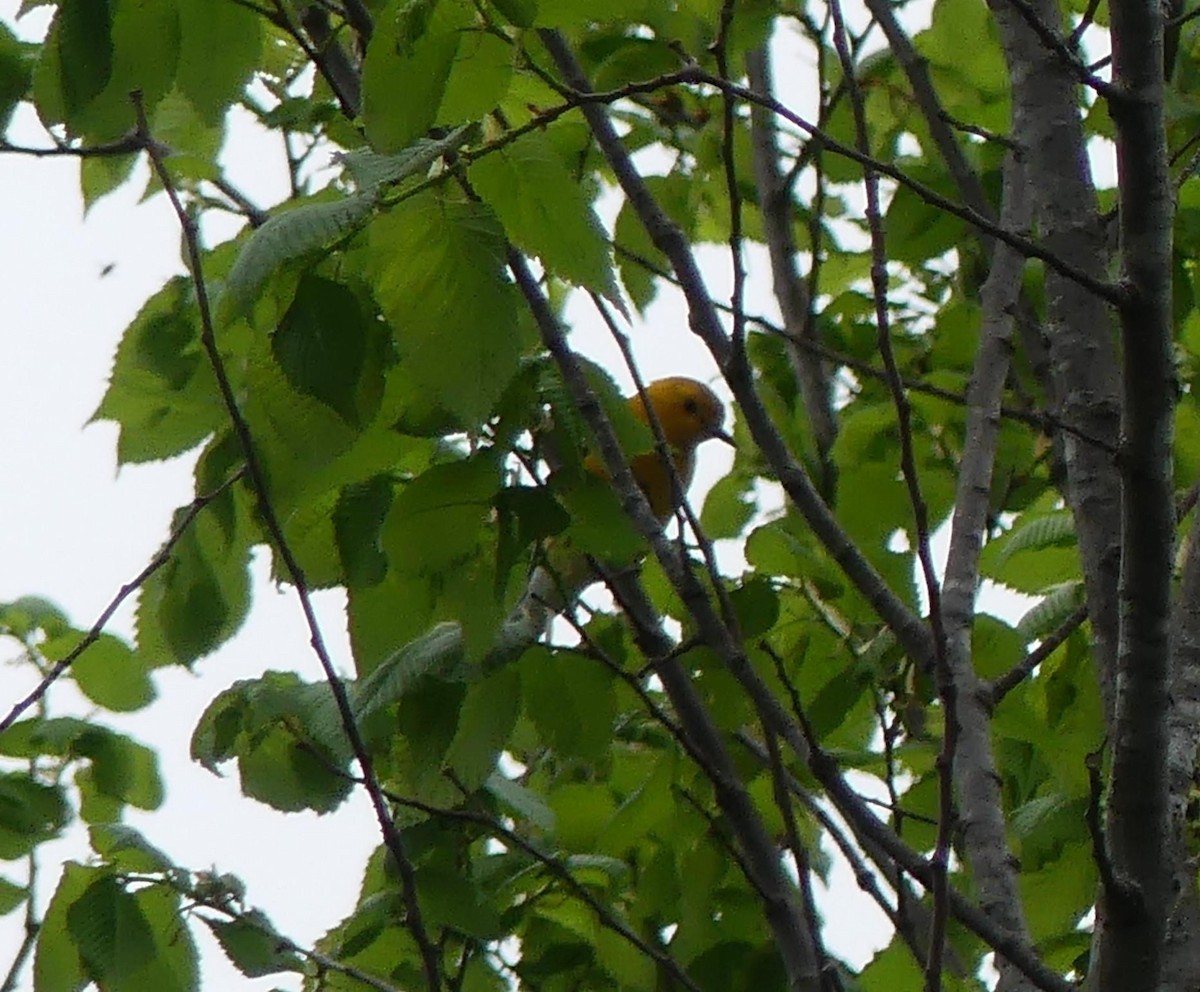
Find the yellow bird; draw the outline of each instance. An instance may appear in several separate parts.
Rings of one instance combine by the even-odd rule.
[[[692,481],[695,465],[695,449],[705,440],[718,439],[732,445],[733,439],[724,428],[725,410],[722,402],[708,386],[694,379],[678,376],[655,380],[646,387],[645,394],[671,451],[671,460],[681,488],[676,492],[670,466],[657,451],[638,454],[629,459],[631,471],[656,517],[665,524],[679,504],[678,496],[682,496]],[[554,572],[538,565],[531,577],[521,608],[541,625],[552,611],[558,612],[593,579],[591,568],[581,554],[562,553],[565,549],[555,546],[547,555]],[[627,401],[632,413],[649,427],[651,423],[642,395],[636,394]],[[584,458],[584,469],[601,478],[609,479],[609,473],[595,453]]]
[[[651,382],[644,391],[672,453],[672,460],[683,492],[689,487],[694,473],[696,447],[705,440],[718,439],[732,445],[733,440],[723,427],[725,413],[723,404],[708,386],[689,377],[670,377]],[[677,506],[670,468],[658,452],[647,452],[630,458],[631,471],[660,522],[666,523]],[[626,401],[634,415],[649,427],[651,423],[642,394],[636,394]],[[608,472],[594,453],[584,459],[584,467],[597,477],[608,478]]]

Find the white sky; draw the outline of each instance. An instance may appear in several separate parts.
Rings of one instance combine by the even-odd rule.
[[[163,197],[139,205],[140,181],[107,198],[83,219],[75,160],[0,156],[0,217],[5,227],[0,292],[13,323],[3,332],[4,358],[0,363],[0,443],[5,469],[0,496],[0,602],[32,593],[59,603],[77,627],[87,628],[120,587],[142,568],[164,538],[173,509],[191,500],[191,457],[161,464],[116,468],[114,425],[84,425],[101,397],[118,337],[144,300],[181,268],[179,230]],[[377,829],[364,801],[355,798],[332,815],[280,814],[240,796],[235,776],[218,779],[187,759],[189,735],[205,705],[232,682],[272,668],[297,670],[311,680],[321,677],[294,594],[268,585],[260,558],[251,618],[234,641],[197,665],[195,674],[169,668],[156,674],[159,699],[141,714],[101,718],[157,750],[168,791],[163,809],[151,814],[130,813],[129,821],[182,866],[233,872],[246,881],[248,902],[267,912],[281,932],[303,945],[311,943],[352,909],[365,856],[377,843]],[[645,376],[684,373],[710,379],[715,368],[690,331],[678,301],[668,296],[632,334]],[[824,901],[832,950],[861,965],[887,932],[881,916],[843,867]],[[266,207],[278,201],[286,189],[278,142],[238,126],[226,159],[233,181]],[[296,989],[298,980],[283,975],[252,981],[239,976],[199,925],[193,931],[202,948],[205,988]],[[87,858],[86,840],[78,829],[43,849],[39,901],[42,912],[62,859]],[[318,599],[325,638],[343,672],[352,671],[339,594],[322,594]],[[580,308],[575,339],[583,351],[620,373],[622,360],[594,319]],[[761,254],[751,257],[751,309],[773,314],[767,269]],[[21,941],[22,911],[0,918],[0,972]],[[9,666],[0,680],[0,713],[31,688],[33,681]],[[727,467],[729,455],[714,445],[703,448],[700,482],[708,485]],[[53,714],[78,713],[85,705],[65,681],[49,694]],[[729,265],[724,252],[706,252],[715,297],[727,292]],[[23,108],[9,137],[32,145],[42,141],[34,116]],[[131,603],[113,620],[110,630],[131,637]],[[25,866],[0,863],[0,875],[21,882]],[[0,0],[0,16],[11,25],[17,0]],[[36,36],[40,17],[28,17],[21,32]],[[32,987],[28,967],[21,988]]]

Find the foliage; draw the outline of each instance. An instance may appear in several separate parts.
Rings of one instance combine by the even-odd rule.
[[[195,246],[198,264],[153,295],[124,333],[96,418],[116,423],[121,464],[197,455],[195,505],[178,512],[167,551],[140,589],[136,646],[77,630],[48,602],[22,599],[0,610],[0,634],[39,676],[70,678],[95,710],[63,716],[40,699],[0,731],[0,858],[15,863],[82,820],[95,857],[64,866],[43,916],[31,970],[35,989],[195,989],[201,984],[193,933],[203,923],[247,978],[294,972],[305,988],[762,989],[983,988],[981,969],[1006,931],[1025,951],[1001,962],[1047,987],[1087,971],[1100,875],[1087,814],[1101,801],[1091,768],[1114,732],[1113,684],[1076,612],[1087,583],[1080,549],[1089,507],[1073,497],[1071,446],[1115,444],[1069,420],[1044,352],[1059,268],[1032,248],[1015,284],[1031,336],[1018,337],[990,442],[975,416],[993,310],[987,294],[999,245],[943,200],[999,215],[1015,95],[998,20],[979,2],[936,0],[930,25],[880,51],[856,36],[852,84],[836,50],[837,17],[818,4],[549,0],[346,0],[345,5],[221,0],[55,0],[47,37],[27,45],[0,24],[0,121],[29,100],[64,153],[81,154],[81,193],[89,205],[129,180],[134,154],[154,161],[150,195],[166,189],[190,210],[233,209],[249,222],[230,242]],[[357,677],[336,689],[272,669],[213,698],[192,737],[192,757],[213,771],[233,761],[245,796],[280,810],[335,811],[356,788],[374,788],[395,821],[365,869],[358,906],[311,949],[280,935],[235,879],[174,865],[121,816],[163,802],[155,754],[103,720],[153,704],[155,668],[197,665],[236,633],[249,608],[250,554],[270,546],[275,577],[299,590],[344,587]],[[647,559],[623,617],[591,612],[537,644],[514,628],[531,558],[550,536],[593,550],[628,547],[634,530],[579,465],[598,424],[646,448],[608,375],[575,362],[558,326],[570,298],[623,314],[680,287],[735,397],[736,457],[691,524],[706,539],[738,542],[746,564],[711,581],[697,548],[685,564],[661,541]],[[921,562],[931,536],[969,496],[981,513],[982,557],[967,586],[986,580],[1034,598],[1027,618],[969,617],[964,668],[942,642]],[[898,894],[897,928],[884,949],[860,969],[825,955],[807,885],[830,879],[832,840],[847,833],[826,814],[831,803],[849,826],[856,865]],[[675,249],[768,244],[805,260],[804,276],[773,259],[786,328],[735,294],[724,344],[703,330],[704,303]],[[244,201],[219,157],[234,106],[296,146],[293,196],[266,211]],[[1199,415],[1193,390],[1195,189],[1184,183],[1175,235],[1179,477],[1190,484]],[[973,908],[986,888],[967,792],[972,771],[994,783],[1020,927],[947,908],[937,869]],[[771,36],[802,40],[819,74],[819,137],[745,99]],[[953,805],[942,755],[955,698],[986,698],[993,684],[1007,691],[974,715],[993,753],[960,757]],[[808,929],[822,975],[800,985],[778,921],[784,903]],[[875,218],[862,214],[857,148],[893,175]],[[837,789],[849,769],[871,777],[890,803],[879,819]],[[647,213],[587,112],[617,121]],[[1173,148],[1191,142],[1196,120],[1181,84],[1168,121]],[[1112,137],[1114,123],[1074,94],[1087,136]],[[959,480],[977,450],[995,465],[965,496]],[[29,886],[0,879],[0,912],[17,913]],[[598,205],[616,184],[626,193],[610,233]],[[564,47],[600,95],[589,99],[564,69]],[[947,120],[970,122],[970,135],[949,131],[961,164],[940,144]],[[959,164],[974,178],[986,211],[963,190]],[[923,979],[932,935],[946,959]],[[915,860],[871,839],[872,822]],[[782,510],[763,496],[775,481],[787,491]],[[1197,71],[1186,49],[1176,79]],[[336,152],[331,171],[305,164]]]

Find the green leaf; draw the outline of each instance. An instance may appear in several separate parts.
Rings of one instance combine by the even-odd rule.
[[[510,667],[494,673],[485,679],[470,686],[460,714],[458,727],[445,758],[445,764],[454,771],[466,789],[473,791],[489,779],[495,768],[498,756],[507,746],[520,710],[519,697],[520,684],[516,672]]]
[[[220,182],[223,178],[222,166],[217,161],[225,137],[224,118],[219,118],[216,122],[208,121],[178,90],[172,89],[159,101],[150,118],[150,129],[155,139],[173,150],[167,166],[175,184],[183,186],[203,181]],[[153,175],[147,188],[147,195],[162,188],[158,177]],[[206,271],[206,277],[211,279],[216,273]]]
[[[4,133],[7,129],[17,104],[27,96],[32,81],[35,47],[21,42],[5,24],[0,24],[0,133]]]
[[[487,901],[479,886],[460,872],[441,867],[420,869],[417,874],[417,889],[423,913],[430,922],[431,927],[449,927],[483,940],[492,940],[502,937],[505,932],[498,913]]]
[[[1049,589],[1044,596],[1021,617],[1017,628],[1024,643],[1041,638],[1055,630],[1076,610],[1084,603],[1083,584],[1081,580],[1067,582]]]
[[[459,46],[437,113],[437,122],[444,124],[478,120],[498,106],[507,95],[514,73],[514,63],[518,49],[509,40],[475,27],[461,32]]]
[[[39,596],[25,596],[6,604],[0,605],[0,633],[8,634],[24,640],[34,631],[40,631],[51,637],[70,629],[66,614],[52,602]]]
[[[130,988],[129,978],[151,961],[154,949],[153,935],[149,924],[133,896],[128,893],[114,876],[106,873],[96,876],[66,912],[67,927],[88,973],[105,989]]]
[[[116,140],[136,126],[136,115],[130,93],[137,91],[149,115],[172,87],[178,62],[180,41],[178,12],[174,4],[144,2],[140,0],[67,0],[61,3],[46,42],[34,82],[35,97],[43,120],[48,124],[64,123],[72,134],[97,142]]]
[[[470,424],[477,423],[491,411],[518,368],[522,346],[517,333],[516,311],[512,290],[502,275],[506,248],[503,235],[493,215],[484,206],[466,201],[425,194],[400,203],[370,225],[368,262],[380,307],[397,333],[397,344],[408,379],[421,393]]]
[[[469,177],[478,194],[494,209],[510,239],[525,252],[539,257],[548,271],[569,282],[591,290],[622,306],[607,242],[607,236],[576,176],[571,175],[548,137],[534,133],[525,136],[497,151],[483,156],[470,167]]]
[[[111,35],[114,6],[111,0],[65,0],[60,3],[43,45],[42,56],[35,74],[34,95],[41,118],[46,124],[59,124],[75,117],[102,93],[112,75],[114,53]]]
[[[395,767],[395,780],[400,791],[437,805],[453,804],[460,801],[461,793],[444,772],[446,756],[456,734],[467,689],[463,684],[428,678],[420,681],[402,696],[391,720],[392,757]]]
[[[657,293],[656,274],[670,272],[670,263],[654,244],[630,202],[626,200],[619,211],[614,230],[614,240],[617,247],[617,258],[622,280],[626,289],[638,310],[644,312]],[[689,198],[688,180],[678,172],[665,177],[649,176],[644,179],[646,187],[670,217],[686,231],[690,231],[694,223]]]
[[[671,821],[677,814],[673,789],[676,763],[674,753],[668,751],[657,756],[653,762],[637,761],[638,774],[644,776],[623,801],[605,828],[598,846],[600,850],[618,857],[625,856],[629,851],[639,849],[651,834],[658,833],[670,836],[672,832]]]
[[[121,337],[109,386],[91,419],[116,421],[120,427],[117,451],[120,464],[169,458],[189,450],[225,423],[227,415],[221,403],[209,364],[200,342],[200,331],[190,279],[176,277],[149,299]]]
[[[312,261],[363,222],[373,208],[375,195],[361,193],[332,199],[310,200],[276,215],[254,231],[243,244],[227,277],[218,306],[219,323],[226,323],[248,312],[266,281],[286,263],[307,259]]]
[[[164,791],[158,768],[157,752],[123,735],[102,727],[93,727],[80,734],[73,744],[73,754],[90,759],[88,781],[103,796],[147,810],[157,809],[162,803]]]
[[[294,673],[267,672],[261,679],[240,681],[211,702],[194,731],[191,743],[191,756],[215,773],[219,764],[236,757],[243,793],[283,812],[310,809],[323,813],[335,809],[348,795],[354,783],[341,771],[350,757],[340,719],[328,685],[303,683]]]
[[[549,747],[562,757],[589,762],[599,761],[612,745],[613,726],[617,715],[617,702],[611,674],[597,664],[584,662],[580,659],[566,659],[536,645],[525,652],[519,663],[525,710]]]
[[[85,966],[80,950],[68,925],[68,916],[81,898],[97,880],[106,876],[103,869],[85,866],[69,861],[64,863],[61,877],[44,915],[37,942],[34,963],[35,988],[41,992],[75,991],[84,988],[91,976]]]
[[[28,890],[26,886],[16,884],[3,877],[0,877],[0,916],[6,915],[23,904],[28,896]]]
[[[281,939],[269,927],[257,926],[252,921],[240,919],[224,921],[202,915],[198,916],[214,934],[230,962],[247,978],[256,978],[287,971],[304,974],[304,962],[297,954],[281,948]]]
[[[180,52],[176,85],[205,121],[219,124],[230,103],[238,98],[258,66],[263,47],[263,20],[254,12],[235,3],[213,3],[209,0],[178,0],[180,27]]]
[[[549,796],[549,805],[553,811],[556,825],[556,839],[565,850],[588,852],[595,850],[617,807],[607,784],[567,783],[556,788]]]
[[[742,584],[730,590],[729,596],[739,623],[741,636],[748,641],[766,634],[773,628],[780,615],[780,604],[779,597],[772,583],[762,576],[751,576]]]
[[[1023,872],[1017,880],[1028,918],[1031,936],[1039,941],[1075,928],[1079,919],[1092,903],[1098,878],[1090,843],[1080,838],[1078,842],[1065,847],[1062,857],[1035,872]]]
[[[362,114],[368,138],[375,149],[384,153],[396,151],[427,132],[438,119],[438,113],[459,48],[461,34],[469,23],[467,7],[456,3],[431,0],[394,0],[376,20],[376,25],[363,66],[363,101]]]
[[[137,614],[139,650],[155,664],[190,664],[214,650],[240,628],[249,607],[249,540],[230,542],[216,514],[201,512],[175,543],[169,561],[148,579],[141,591]],[[176,513],[175,526],[180,527],[182,510]]]
[[[370,586],[383,581],[387,571],[387,559],[382,549],[381,538],[382,527],[393,500],[394,484],[391,478],[381,475],[364,482],[352,485],[342,491],[333,515],[334,531],[347,586]]]
[[[981,555],[981,566],[985,574],[1019,592],[1037,594],[1079,578],[1079,559],[1075,546],[1074,525],[1069,512],[1057,510],[1040,514],[1036,509],[1020,515],[1011,530],[985,546]]]
[[[332,773],[327,762],[304,747],[285,729],[281,727],[258,741],[252,749],[242,755],[239,761],[241,787],[244,794],[283,812],[296,812],[307,809],[321,813],[330,812],[340,806],[351,791],[352,785],[346,778]]]
[[[740,535],[758,508],[751,489],[751,481],[739,473],[731,472],[717,481],[707,494],[700,516],[701,527],[711,540],[734,538]]]
[[[956,217],[926,202],[906,185],[898,185],[889,205],[884,219],[886,235],[885,241],[888,257],[900,262],[916,265],[940,256],[958,246],[966,237],[965,224]],[[951,197],[955,194],[948,178],[922,170],[909,168],[905,172],[917,172],[914,176],[945,196]]]
[[[553,812],[538,794],[496,771],[489,778],[486,784],[487,791],[498,800],[539,829],[549,832],[555,829],[555,818]]]
[[[498,466],[488,454],[470,459],[432,467],[401,489],[394,499],[384,527],[384,547],[393,566],[409,572],[427,573],[447,570],[473,555],[479,545],[480,533],[490,515],[494,495],[500,484]]]
[[[140,832],[129,826],[118,823],[93,825],[89,831],[92,847],[106,862],[122,871],[131,872],[166,872],[175,866],[168,856],[148,841]]]
[[[71,665],[69,673],[85,696],[99,705],[116,712],[132,712],[144,707],[154,700],[156,692],[145,665],[139,655],[123,641],[110,634],[101,634]],[[42,648],[43,655],[52,663],[64,658],[83,640],[83,633],[75,631],[47,641]]]
[[[396,569],[388,568],[381,582],[365,587],[350,585],[347,590],[349,631],[356,669],[363,676],[373,675],[376,669],[403,650],[406,644],[429,635],[435,603],[435,592],[425,575],[402,574]],[[461,662],[461,629],[458,624],[450,623],[437,626],[452,628]],[[398,601],[406,604],[405,610],[398,615],[395,605]]]
[[[593,22],[604,23],[619,22],[626,18],[639,19],[646,6],[645,0],[615,0],[600,7],[574,0],[538,0],[535,24],[540,27],[549,27],[562,29],[582,27]]]
[[[83,199],[85,215],[101,199],[118,188],[130,178],[137,163],[138,156],[133,154],[118,156],[87,156],[80,160],[80,188]]]
[[[328,405],[351,426],[362,426],[371,421],[378,409],[383,387],[382,357],[386,343],[381,337],[383,331],[358,296],[346,285],[310,273],[302,276],[291,305],[271,338],[272,352],[288,380],[298,391]]]
[[[151,955],[149,961],[129,978],[128,983],[118,987],[121,992],[140,992],[147,989],[161,990],[165,992],[196,992],[199,988],[198,954],[185,918],[181,910],[181,895],[166,885],[155,885],[141,888],[132,895],[137,908],[150,927],[152,936]]]
[[[435,124],[452,125],[481,118],[505,98],[514,73],[515,46],[479,26],[469,6],[449,0],[396,0],[378,17],[363,69],[363,119],[367,134],[375,150],[386,153],[401,148],[430,130]]]
[[[525,28],[533,26],[534,21],[538,7],[538,0],[493,0],[493,5],[512,25]]]
[[[27,775],[16,773],[0,774],[0,860],[15,860],[26,855],[41,843],[59,835],[69,818],[69,808],[61,788],[36,782]]]
[[[658,986],[658,967],[652,959],[630,943],[625,937],[608,929],[601,929],[596,935],[595,941],[597,961],[618,984],[619,988],[637,992],[653,992]]]
[[[920,988],[923,980],[921,968],[914,959],[911,951],[900,937],[896,935],[885,949],[877,953],[858,976],[858,983],[863,992],[890,992],[897,989]]]
[[[1013,668],[1024,657],[1026,640],[1017,629],[997,618],[983,613],[977,613],[972,638],[972,660],[977,675],[983,679],[996,678]]]
[[[505,486],[495,496],[495,507],[497,516],[499,571],[506,572],[529,559],[529,549],[534,543],[562,532],[570,522],[569,514],[544,486]]]
[[[380,186],[395,184],[406,178],[427,172],[436,161],[460,148],[477,130],[476,125],[462,125],[439,139],[419,138],[395,154],[382,154],[368,147],[359,148],[341,154],[338,158],[360,192],[366,193],[377,191]]]

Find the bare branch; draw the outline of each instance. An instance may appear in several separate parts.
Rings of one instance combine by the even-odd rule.
[[[779,168],[779,149],[774,115],[755,103],[750,114],[752,154],[759,204],[772,271],[774,294],[784,321],[788,353],[826,476],[820,489],[827,494],[832,492],[836,470],[829,455],[838,430],[833,410],[832,379],[816,353],[801,349],[803,344],[816,342],[815,322],[811,320],[812,294],[796,267],[797,249],[792,229],[791,186]],[[769,49],[766,45],[746,55],[750,87],[765,96],[771,96],[771,67]],[[819,253],[814,245],[814,268]],[[814,213],[819,213],[819,204],[814,204]]]
[[[991,695],[980,682],[973,666],[972,636],[979,579],[979,560],[988,521],[992,481],[1000,429],[999,408],[1009,370],[1014,317],[1019,302],[1024,260],[1006,245],[996,245],[990,273],[982,289],[983,323],[968,399],[966,434],[958,478],[944,583],[947,660],[947,674],[955,689],[958,748],[955,773],[964,824],[964,843],[981,897],[991,916],[1011,932],[1029,939],[1014,861],[1009,850],[1000,779],[992,749],[989,723]],[[1026,170],[1015,155],[1006,157],[1001,223],[1017,231],[1026,231],[1031,223],[1031,207]]]
[[[1169,708],[1169,636],[1175,532],[1173,425],[1179,388],[1175,368],[1172,288],[1174,199],[1168,164],[1163,56],[1163,17],[1158,5],[1116,0],[1111,4],[1115,83],[1109,105],[1117,131],[1121,271],[1131,292],[1119,312],[1122,335],[1123,378],[1122,523],[1121,527],[1119,681],[1112,737],[1112,763],[1106,823],[1109,855],[1121,890],[1105,889],[1097,922],[1099,959],[1096,965],[1100,987],[1158,986],[1169,904],[1168,739],[1165,715]],[[1123,890],[1126,883],[1138,893],[1135,901]]]

